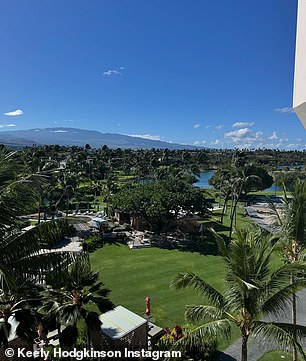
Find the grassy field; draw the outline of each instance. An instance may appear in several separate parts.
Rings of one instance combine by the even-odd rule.
[[[141,315],[145,313],[145,296],[151,296],[152,316],[156,317],[156,322],[163,327],[176,325],[182,323],[184,318],[184,305],[201,302],[201,299],[192,291],[176,291],[169,288],[170,281],[174,278],[177,273],[190,271],[194,272],[219,289],[223,289],[224,269],[222,259],[217,256],[205,256],[197,253],[175,250],[170,250],[154,248],[130,250],[126,245],[107,245],[102,248],[94,252],[91,256],[92,267],[94,271],[100,271],[101,277],[107,286],[112,290],[111,297],[112,301],[116,304],[124,306]]]
[[[190,271],[195,273],[221,291],[224,286],[224,265],[220,256],[207,256],[194,252],[153,248],[131,250],[124,244],[109,244],[91,254],[92,267],[94,271],[100,271],[100,277],[111,290],[110,298],[117,305],[121,305],[142,316],[145,311],[145,296],[151,296],[151,316],[156,319],[156,324],[162,327],[172,327],[186,323],[184,319],[184,310],[186,304],[203,304],[207,303],[192,290],[176,291],[169,288],[170,281],[175,277],[177,273]],[[219,349],[223,350],[240,336],[238,329],[234,328],[230,340],[222,340],[219,345]]]

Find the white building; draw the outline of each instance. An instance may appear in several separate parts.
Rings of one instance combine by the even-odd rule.
[[[306,0],[298,0],[297,30],[296,35],[296,43],[295,66],[294,88],[293,103],[293,108],[296,113],[306,129]]]

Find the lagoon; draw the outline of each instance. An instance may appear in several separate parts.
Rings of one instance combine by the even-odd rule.
[[[200,173],[200,177],[197,183],[194,184],[198,187],[205,188],[213,188],[208,182],[210,178],[214,175],[215,171],[216,170],[207,170]],[[277,186],[273,183],[271,187],[265,190],[266,191],[274,192],[278,191],[282,191],[282,188],[278,186]]]

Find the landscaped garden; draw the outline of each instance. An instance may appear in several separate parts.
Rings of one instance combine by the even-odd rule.
[[[235,163],[216,172],[213,189],[205,190],[193,186],[194,176],[187,164],[183,167],[158,164],[150,170],[150,177],[142,171],[132,177],[133,183],[124,184],[117,177],[124,177],[128,172],[118,169],[115,173],[109,163],[101,164],[101,171],[94,175],[92,167],[94,163],[91,157],[90,169],[84,166],[83,182],[78,181],[79,174],[69,168],[61,168],[55,171],[49,186],[41,182],[42,192],[33,196],[26,214],[32,214],[36,210],[45,214],[61,216],[78,205],[89,202],[87,213],[98,205],[107,208],[108,228],[100,228],[85,240],[93,271],[99,271],[99,278],[111,292],[109,298],[114,304],[123,306],[142,317],[146,310],[145,297],[151,297],[151,315],[158,326],[172,329],[177,325],[182,326],[186,333],[188,329],[184,315],[187,305],[202,305],[189,309],[189,330],[196,331],[194,327],[198,324],[205,329],[204,336],[195,332],[191,338],[184,338],[193,341],[197,347],[205,344],[208,335],[228,335],[231,327],[232,333],[229,338],[223,337],[217,348],[223,350],[240,336],[257,333],[256,324],[264,328],[275,326],[261,322],[263,315],[269,312],[269,306],[261,308],[264,300],[292,280],[294,265],[290,266],[286,272],[282,271],[281,282],[273,284],[271,291],[268,284],[271,270],[279,268],[284,263],[279,254],[284,250],[284,245],[272,250],[272,243],[264,238],[264,233],[252,232],[250,218],[246,215],[244,206],[257,200],[255,195],[249,196],[250,190],[263,189],[267,186],[260,183],[258,175],[263,174],[271,184],[272,179],[265,170]],[[65,306],[66,314],[56,308],[55,321],[73,331],[75,343],[80,315],[85,316],[81,330],[83,343],[85,327],[91,327],[92,311],[96,311],[95,318],[112,307],[112,303],[105,302],[91,293],[101,286],[87,263],[87,254],[84,260],[84,270],[88,271],[87,278],[76,259],[69,265],[70,278],[62,272],[62,259],[58,259],[60,268],[50,253],[50,268],[60,273],[47,279],[51,301]],[[12,216],[6,211],[2,214],[13,218],[3,218],[3,233],[7,238],[19,234],[19,239],[28,242],[23,251],[28,253],[26,268],[20,267],[20,279],[26,278],[30,270],[38,280],[47,272],[48,263],[31,262],[31,245],[37,252],[46,245],[42,237],[36,245],[31,238],[41,229],[49,227],[49,240],[54,222],[41,223],[32,230],[20,229],[29,225],[30,221],[22,222],[15,210]],[[134,233],[140,234],[140,242],[150,238],[152,248],[129,249],[124,237],[134,237]],[[6,253],[2,253],[2,263],[10,270],[12,266],[11,253],[5,242]],[[70,309],[83,310],[70,326]],[[81,223],[82,218],[78,215],[68,215],[65,221]],[[52,327],[46,313],[40,316],[45,328]],[[305,188],[300,181],[297,194],[304,200]],[[4,290],[4,296],[16,291],[8,278],[6,284],[12,289]],[[263,257],[268,257],[262,262],[268,266],[251,268]],[[295,285],[285,297],[291,296],[292,292],[305,286]],[[297,254],[291,254],[289,264],[297,262]],[[279,330],[278,337],[289,337],[287,331]],[[20,205],[24,204],[21,191],[16,199]],[[293,347],[290,336],[282,345]],[[297,241],[302,244],[305,234],[301,232]],[[68,300],[63,298],[62,288],[66,287]],[[38,319],[32,325],[34,335],[38,326]],[[193,288],[197,288],[205,297],[199,297]],[[241,235],[238,230],[243,227],[249,230]],[[55,243],[63,238],[54,233]],[[72,163],[79,166],[87,164],[85,157],[85,162]],[[3,328],[8,327],[8,320],[4,319]],[[264,284],[268,285],[269,293],[264,291]],[[288,202],[286,210],[291,211]],[[212,227],[218,236],[212,234]],[[304,265],[296,265],[304,270]],[[89,289],[89,279],[93,289]],[[15,254],[17,263],[20,258]],[[106,238],[106,232],[112,235]],[[248,345],[245,339],[245,351]],[[11,229],[6,228],[11,223]],[[111,152],[108,157],[112,160]],[[120,230],[116,235],[115,229]]]

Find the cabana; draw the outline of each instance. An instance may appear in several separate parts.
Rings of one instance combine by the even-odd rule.
[[[99,316],[99,318],[102,323],[101,328],[101,332],[95,332],[91,334],[91,340],[94,350],[101,350],[110,351],[113,350],[120,351],[124,354],[125,349],[133,351],[138,350],[147,350],[148,346],[148,325],[147,320],[140,316],[121,306],[117,306],[114,310],[109,311]]]

